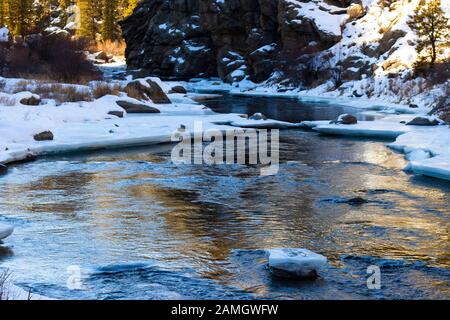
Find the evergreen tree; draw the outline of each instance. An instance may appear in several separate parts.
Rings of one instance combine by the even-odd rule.
[[[118,14],[119,10],[118,5],[118,0],[102,0],[102,40],[109,40],[114,41],[119,39],[119,30],[117,22],[119,18]]]
[[[80,12],[80,24],[78,27],[78,36],[86,38],[90,40],[96,40],[97,25],[96,24],[96,7],[95,0],[78,0],[77,2]]]
[[[419,55],[424,51],[426,51],[430,60],[430,66],[433,67],[437,58],[437,50],[440,43],[442,43],[448,39],[448,19],[445,15],[441,7],[441,0],[422,0],[416,9],[414,15],[408,24],[416,33],[420,39],[416,49]]]
[[[6,26],[7,24],[7,17],[8,15],[7,10],[8,12],[7,0],[0,0],[0,27]]]
[[[134,10],[140,1],[141,0],[126,0],[124,1],[126,5],[124,6],[125,8],[122,15],[122,18],[124,18],[132,14]]]
[[[33,0],[8,0],[7,4],[9,12],[8,19],[8,26],[12,34],[16,36],[19,35],[23,36],[30,32],[33,25]]]

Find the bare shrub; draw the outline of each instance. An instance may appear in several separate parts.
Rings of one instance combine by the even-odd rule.
[[[95,51],[102,51],[108,54],[115,56],[125,56],[125,52],[126,46],[125,42],[121,41],[112,41],[108,40],[106,41],[102,41],[96,44],[96,46],[92,49]]]
[[[97,80],[101,79],[101,72],[94,67],[88,60],[85,53],[89,45],[86,41],[61,34],[44,35],[34,35],[24,39],[24,43],[16,43],[1,49],[4,51],[4,59],[0,59],[0,70],[5,76],[12,77],[22,77],[28,79],[52,80],[60,82],[75,83],[86,83],[93,80]]]
[[[10,297],[10,293],[8,291],[9,286],[11,282],[11,273],[7,270],[0,273],[0,301],[3,300],[8,300],[12,297]]]

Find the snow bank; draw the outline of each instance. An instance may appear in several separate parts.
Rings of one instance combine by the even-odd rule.
[[[389,139],[394,139],[403,134],[413,129],[403,124],[379,120],[381,121],[361,121],[354,125],[326,124],[320,124],[312,128],[321,133],[327,134],[360,137],[382,138]]]
[[[437,127],[418,128],[401,136],[393,143],[389,144],[389,147],[404,153],[411,162],[406,169],[411,171],[416,174],[424,175],[447,180],[450,180],[450,129],[446,126],[435,126]]]
[[[389,147],[406,154],[406,159],[411,163],[404,169],[420,175],[424,175],[441,179],[450,180],[450,130],[447,125],[431,126],[432,127],[409,126],[399,122],[407,122],[409,116],[391,116],[380,120],[368,122],[369,121],[361,121],[354,125],[348,125],[330,124],[323,121],[313,121],[303,122],[302,125],[324,134],[340,135],[347,136],[392,139],[396,139],[395,142],[388,144]]]

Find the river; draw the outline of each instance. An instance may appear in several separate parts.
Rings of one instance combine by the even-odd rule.
[[[31,288],[33,292],[60,299],[403,299],[450,299],[449,184],[438,180],[411,176],[401,170],[406,164],[403,156],[388,149],[385,141],[331,137],[300,130],[284,130],[280,136],[280,171],[276,176],[260,177],[258,167],[242,165],[175,165],[170,160],[171,145],[42,158],[35,162],[13,166],[7,175],[0,177],[0,221],[16,225],[15,233],[0,250],[0,266],[11,270],[17,285]],[[263,113],[272,118],[289,121],[330,119],[344,112],[358,113],[356,109],[320,104],[301,104],[295,100],[233,97],[225,96],[205,103],[218,112]],[[277,247],[304,247],[328,256],[329,266],[316,281],[288,281],[274,278],[267,269],[264,249]],[[370,290],[367,285],[369,266],[381,267],[381,290]],[[68,287],[66,283],[81,271],[81,288]],[[363,197],[368,203],[352,206],[345,201],[354,197]]]

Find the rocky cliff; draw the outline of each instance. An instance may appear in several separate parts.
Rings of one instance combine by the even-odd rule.
[[[235,82],[244,79],[247,75],[255,82],[266,80],[275,70],[286,68],[288,64],[294,63],[292,57],[329,48],[341,39],[341,23],[348,18],[347,11],[351,1],[347,0],[304,2],[289,0],[143,0],[133,14],[122,23],[123,35],[127,44],[127,63],[132,68],[144,68],[148,73],[164,77],[187,78],[213,76],[218,76],[229,82]]]

